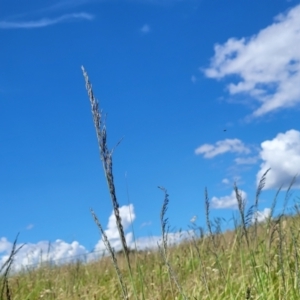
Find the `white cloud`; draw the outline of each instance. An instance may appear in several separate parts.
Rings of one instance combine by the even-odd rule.
[[[197,219],[197,216],[193,216],[190,220],[191,223],[195,223]]]
[[[236,158],[235,160],[236,164],[240,165],[243,164],[254,164],[258,161],[258,157],[248,157],[246,158]]]
[[[283,189],[285,189],[289,186],[291,182],[293,177],[299,173],[300,169],[300,132],[295,130],[290,130],[284,133],[279,133],[274,139],[265,141],[261,144],[261,148],[260,156],[263,161],[260,166],[260,169],[256,177],[257,184],[258,184],[262,176],[268,168],[271,168],[266,177],[265,189],[271,189],[273,188],[277,190],[283,183]],[[293,188],[300,188],[299,178],[297,177]]]
[[[66,14],[61,16],[57,18],[49,19],[51,18],[45,18],[35,21],[14,21],[16,22],[9,21],[0,21],[0,29],[7,29],[20,28],[24,29],[37,28],[53,25],[64,22],[78,20],[82,19],[83,20],[91,20],[95,17],[93,15],[86,13],[75,13],[71,14]]]
[[[137,249],[145,250],[149,249],[149,250],[153,249],[157,249],[157,244],[161,245],[162,241],[162,240],[161,236],[154,236],[150,237],[143,237],[136,239]],[[170,232],[167,237],[168,245],[174,245],[178,244],[183,241],[191,239],[192,237],[196,237],[195,231],[193,230],[186,230],[188,231],[174,232]]]
[[[240,153],[250,153],[250,149],[247,148],[243,143],[243,142],[238,139],[225,139],[225,140],[217,142],[215,146],[210,144],[205,144],[199,147],[195,150],[195,154],[199,155],[200,154],[204,154],[205,159],[206,158],[212,158],[216,156],[227,152]]]
[[[191,79],[192,83],[195,83],[197,80],[197,78],[193,75],[192,74]]]
[[[73,241],[72,243],[67,243],[59,239],[58,238],[55,242],[51,243],[49,248],[49,242],[45,241],[41,241],[35,244],[25,244],[15,256],[12,268],[12,273],[20,271],[24,267],[34,268],[45,262],[51,262],[54,264],[60,264],[74,262],[79,259],[84,261],[89,262],[102,256],[107,251],[101,238],[96,245],[95,245],[93,253],[89,253],[87,249],[77,241]],[[161,243],[161,236],[145,237],[138,238],[134,241],[132,232],[126,233],[126,232],[131,226],[131,217],[133,222],[135,218],[134,208],[132,204],[123,206],[119,208],[120,216],[121,218],[127,244],[129,248],[134,249],[136,244],[137,249],[142,250],[157,248],[157,243]],[[114,213],[112,212],[105,231],[108,239],[115,251],[118,251],[122,249],[121,242],[116,225]],[[168,234],[168,244],[177,244],[186,239],[188,239],[195,235],[193,230],[171,233]],[[9,257],[13,244],[3,237],[0,240],[0,268]],[[20,247],[18,243],[16,249]]]
[[[12,243],[8,242],[8,240],[4,237],[3,236],[0,240],[0,253],[10,251],[11,247],[12,247]]]
[[[143,26],[140,30],[141,32],[145,34],[150,32],[151,30],[149,25],[147,24],[143,25]]]
[[[60,1],[54,4],[43,9],[39,10],[39,12],[44,11],[51,11],[63,9],[72,8],[86,4],[90,3],[88,2],[93,2],[96,0],[63,0],[65,1]]]
[[[258,33],[249,38],[243,38],[239,39],[231,38],[224,44],[214,46],[215,54],[211,61],[210,67],[203,71],[207,77],[219,79],[231,75],[237,75],[242,79],[237,83],[230,83],[227,88],[232,95],[242,93],[249,95],[258,101],[261,106],[253,112],[252,117],[258,117],[281,108],[296,106],[300,101],[300,11],[300,4],[285,14],[276,17],[275,22]]]
[[[152,224],[152,222],[150,221],[148,222],[143,222],[140,226],[140,228],[148,226],[151,226]]]
[[[121,216],[121,221],[125,235],[125,238],[129,248],[133,241],[133,235],[131,232],[126,234],[127,229],[130,227],[131,223],[131,219],[132,219],[132,223],[135,219],[134,206],[131,204],[128,206],[125,205],[119,208],[120,218]],[[121,250],[122,246],[121,241],[119,237],[118,229],[116,223],[116,219],[114,214],[112,210],[108,223],[107,228],[105,231],[105,233],[112,247],[117,251]],[[105,251],[106,249],[104,242],[103,243],[102,239],[96,244],[95,249],[97,251]]]
[[[257,218],[257,222],[262,222],[266,221],[266,219],[270,217],[271,211],[271,209],[270,208],[266,208],[262,211],[258,211],[254,213],[252,219],[252,223],[256,222],[255,221],[255,218]]]
[[[211,204],[212,208],[218,209],[231,208],[235,208],[236,210],[238,203],[237,204],[236,194],[234,190],[233,190],[231,194],[229,196],[219,197],[221,198],[213,197],[211,200]],[[245,200],[247,195],[244,191],[240,190],[239,189],[239,193],[244,201],[244,198]]]
[[[229,180],[226,178],[225,177],[222,181],[222,183],[227,184],[229,184]]]
[[[35,226],[32,224],[28,224],[30,225],[26,226],[26,230],[30,230]]]
[[[45,241],[41,241],[36,244],[25,244],[15,256],[14,259],[14,263],[12,269],[13,272],[20,271],[24,266],[32,267],[37,266],[42,261],[53,261],[61,263],[69,262],[74,260],[74,256],[82,255],[83,254],[87,254],[87,250],[81,245],[76,241],[71,243],[67,243],[63,241],[58,239],[49,246],[49,242]],[[5,251],[5,254],[0,257],[0,268],[8,258],[13,245],[10,241],[9,243],[6,238],[1,238],[0,243],[0,253]],[[16,249],[17,249],[22,245],[17,245]]]

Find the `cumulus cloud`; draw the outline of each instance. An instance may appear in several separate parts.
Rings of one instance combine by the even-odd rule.
[[[132,204],[128,206],[123,206],[119,209],[122,222],[123,230],[124,228],[126,242],[129,248],[135,249],[135,245],[139,250],[151,249],[152,248],[157,248],[157,243],[161,243],[161,236],[143,237],[138,238],[134,241],[132,232],[126,233],[130,226],[131,226],[130,215],[133,222],[135,218],[134,208]],[[105,232],[111,244],[115,251],[118,251],[122,249],[122,245],[119,236],[113,211],[110,217],[109,216],[109,221]],[[171,231],[168,235],[168,240],[170,244],[178,243],[189,236],[193,234],[192,232],[183,231],[180,233],[177,232],[173,233]],[[96,245],[94,249],[101,252],[106,250],[105,245],[101,239]]]
[[[299,174],[300,168],[300,132],[296,130],[290,130],[284,133],[279,133],[274,139],[265,141],[261,143],[261,147],[260,156],[263,161],[260,166],[260,169],[256,177],[257,185],[267,169],[271,168],[270,172],[268,173],[266,178],[265,189],[271,189],[273,188],[278,189],[282,185],[282,189],[287,189],[295,175]],[[298,177],[297,177],[293,188],[300,188],[300,183]]]
[[[121,221],[125,235],[126,242],[128,246],[132,245],[133,241],[133,236],[132,232],[126,233],[131,224],[131,220],[134,221],[135,217],[134,208],[132,204],[128,206],[125,205],[119,208],[120,218],[121,216]],[[108,223],[107,228],[105,232],[112,247],[117,251],[121,250],[122,248],[121,239],[120,241],[118,230],[116,223],[116,219],[114,214],[112,210]],[[105,251],[106,249],[105,245],[102,239],[96,244],[95,249],[97,251]]]
[[[231,208],[237,209],[238,205],[235,191],[233,190],[231,194],[229,196],[219,197],[221,198],[213,197],[211,200],[211,204],[212,208],[218,209]],[[247,195],[244,191],[240,190],[239,189],[239,193],[243,200],[245,200],[247,196]]]
[[[5,252],[11,251],[10,250],[12,247],[12,243],[8,242],[8,240],[4,237],[3,236],[0,240],[0,253]]]
[[[270,208],[266,208],[262,211],[258,211],[253,214],[252,219],[252,223],[256,222],[255,221],[256,218],[258,223],[263,222],[270,217],[271,211],[271,209]]]
[[[93,252],[89,252],[86,248],[77,241],[70,243],[58,239],[54,242],[49,244],[47,241],[41,241],[35,244],[25,244],[15,256],[13,265],[11,269],[12,273],[17,272],[25,268],[34,268],[39,266],[45,262],[55,264],[61,264],[75,262],[78,260],[85,262],[89,262],[98,258],[104,255],[108,255],[107,250],[101,238],[95,246]],[[119,208],[120,215],[123,227],[125,233],[125,237],[128,247],[132,249],[145,250],[149,249],[150,250],[157,249],[159,243],[161,246],[161,236],[143,237],[138,238],[134,241],[132,232],[127,232],[131,225],[131,221],[135,220],[134,206],[131,204],[128,206],[123,206]],[[110,243],[114,250],[118,251],[122,249],[121,241],[119,237],[118,231],[115,220],[115,216],[112,210],[105,232]],[[168,233],[168,244],[177,244],[184,240],[196,236],[193,230],[188,231],[174,232]],[[14,244],[3,237],[0,240],[0,267],[5,263],[9,256]],[[18,243],[17,248],[21,247]]]
[[[247,148],[243,143],[243,142],[238,139],[224,139],[226,140],[216,142],[218,143],[215,144],[217,145],[205,144],[199,147],[195,150],[195,154],[199,155],[200,154],[204,154],[205,159],[206,158],[212,158],[218,155],[223,154],[227,152],[240,153],[250,153],[250,149]]]
[[[25,244],[17,254],[15,257],[15,261],[13,271],[18,271],[22,269],[22,266],[30,266],[35,267],[46,261],[60,264],[76,261],[77,259],[84,260],[88,262],[98,257],[97,252],[101,257],[107,250],[101,238],[94,248],[93,253],[89,253],[87,249],[76,241],[71,243],[67,243],[59,239],[52,243],[51,243],[49,249],[49,242],[45,241],[41,241],[36,244]],[[112,247],[117,251],[121,250],[122,247],[121,242],[116,224],[116,219],[113,210],[108,221],[107,228],[105,232]],[[132,204],[128,206],[123,206],[119,208],[120,215],[124,231],[125,233],[131,225],[131,218],[133,222],[135,218],[134,208]],[[0,267],[8,258],[13,244],[9,242],[4,237],[0,241],[0,254],[4,253],[0,259]],[[133,235],[131,231],[125,235],[126,241],[130,248],[134,248]]]
[[[20,271],[24,267],[33,267],[39,265],[42,261],[65,263],[76,260],[75,256],[79,256],[88,253],[86,249],[76,241],[71,243],[67,243],[59,239],[49,245],[49,242],[45,241],[41,241],[36,244],[25,244],[16,255],[14,258],[14,262],[12,270],[14,272]],[[4,264],[9,257],[13,245],[10,241],[9,243],[6,238],[0,238],[0,254],[4,253],[0,258],[0,267]],[[18,249],[21,245],[17,245]]]
[[[161,236],[153,236],[151,237],[142,237],[137,239],[136,241],[137,249],[144,250],[148,250],[157,249],[159,243],[160,246],[162,242],[162,240]],[[196,237],[195,231],[193,230],[186,230],[188,231],[174,232],[169,232],[167,236],[168,245],[174,245],[178,244],[183,241],[192,239],[192,237]]]
[[[143,25],[143,26],[140,30],[141,32],[145,34],[150,32],[151,30],[149,25],[147,24]]]
[[[222,45],[217,44],[214,48],[215,54],[211,61],[210,67],[203,70],[207,77],[219,79],[231,75],[236,75],[241,79],[236,83],[229,83],[228,88],[230,95],[243,93],[250,96],[258,101],[260,106],[252,113],[252,117],[258,117],[279,109],[289,107],[293,107],[300,102],[300,13],[300,4],[286,13],[276,17],[274,23],[258,32],[257,34],[249,38],[243,38],[239,39],[233,38],[228,39],[226,43]]]
[[[53,25],[64,22],[68,22],[78,20],[91,20],[95,17],[93,15],[86,13],[74,13],[72,14],[66,14],[61,16],[57,18],[43,18],[39,20],[35,21],[0,21],[0,29],[14,29],[18,28],[25,29],[38,28]]]

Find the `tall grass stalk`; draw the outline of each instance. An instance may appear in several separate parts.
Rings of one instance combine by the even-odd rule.
[[[175,284],[183,298],[183,299],[187,300],[187,298],[180,284],[179,283],[177,278],[173,270],[167,257],[167,246],[168,248],[167,241],[168,233],[166,227],[168,222],[168,218],[164,218],[168,207],[169,200],[169,196],[166,189],[163,187],[157,187],[163,191],[165,196],[160,216],[161,223],[162,241],[162,245],[161,247],[159,246],[162,257],[166,266],[167,266],[172,292],[173,297],[175,296],[174,295],[171,282],[171,278],[172,278]]]
[[[1,289],[0,300],[4,300],[5,299],[4,296],[6,296],[6,300],[10,300],[12,299],[8,279],[9,273],[11,269],[14,259],[15,256],[21,249],[25,244],[21,245],[17,250],[16,247],[17,241],[19,234],[20,233],[18,233],[13,244],[10,254],[8,258],[4,263],[0,269],[0,283],[2,280],[2,285]],[[2,276],[1,273],[4,269],[4,273]]]
[[[119,211],[119,204],[117,200],[113,174],[112,168],[113,164],[112,157],[114,149],[109,150],[107,144],[107,139],[106,126],[103,117],[103,112],[99,108],[99,103],[96,99],[93,92],[91,84],[89,80],[88,75],[83,66],[82,65],[82,70],[85,81],[88,94],[91,106],[92,115],[97,137],[99,150],[108,187],[116,220],[116,224],[118,229],[119,235],[123,249],[123,252],[126,259],[128,268],[130,273],[130,277],[132,282],[133,283],[132,277],[132,271],[129,259],[129,251],[126,240]],[[135,294],[137,300],[137,298],[134,283],[133,287]],[[123,294],[124,292],[124,287],[122,286]],[[110,242],[107,240],[107,246]],[[128,297],[124,295],[125,299]],[[113,261],[117,264],[116,260]],[[111,256],[112,254],[111,250],[110,252]],[[122,281],[120,278],[120,284]]]

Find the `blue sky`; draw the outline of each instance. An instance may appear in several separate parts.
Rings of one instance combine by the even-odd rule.
[[[196,225],[205,227],[204,190],[207,186],[211,203],[211,218],[221,217],[229,221],[237,212],[233,186],[235,180],[249,207],[254,202],[257,183],[264,172],[271,167],[259,206],[261,220],[268,215],[273,197],[282,183],[285,189],[300,169],[300,129],[299,125],[300,81],[300,2],[279,0],[215,0],[169,0],[93,1],[89,0],[21,2],[2,0],[0,6],[0,127],[0,199],[1,203],[0,234],[0,265],[7,259],[15,237],[19,231],[18,245],[26,243],[15,259],[15,267],[36,263],[51,244],[48,258],[58,261],[65,261],[75,256],[105,249],[89,210],[93,208],[113,245],[118,250],[120,246],[99,153],[81,66],[88,72],[95,94],[107,116],[108,143],[111,148],[124,138],[114,152],[113,165],[117,195],[128,244],[134,246],[131,218],[137,245],[141,248],[155,246],[160,237],[159,217],[164,195],[156,186],[163,186],[168,190],[170,201],[167,215],[174,240],[178,239],[176,232],[181,228],[187,236],[192,217],[197,216]],[[298,179],[294,185],[294,193],[288,205],[292,206],[300,184]],[[278,197],[277,212],[282,211],[284,192]]]

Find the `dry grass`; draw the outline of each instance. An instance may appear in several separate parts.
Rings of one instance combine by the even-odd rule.
[[[115,254],[94,211],[91,209],[92,216],[101,233],[110,256],[92,263],[84,264],[80,262],[59,266],[45,267],[25,272],[12,276],[8,276],[14,257],[20,248],[16,250],[16,240],[10,256],[1,269],[5,272],[0,278],[1,289],[0,300],[49,299],[75,300],[84,299],[215,299],[300,299],[299,244],[299,234],[300,216],[298,206],[295,206],[295,215],[287,217],[283,214],[276,218],[272,218],[280,188],[273,201],[270,217],[263,223],[258,223],[257,217],[252,223],[252,218],[257,211],[260,193],[264,186],[268,170],[263,176],[258,187],[254,204],[245,212],[245,204],[236,185],[234,187],[240,216],[239,221],[235,220],[235,230],[222,232],[220,220],[210,221],[210,201],[205,188],[206,234],[202,228],[199,236],[175,246],[169,246],[166,214],[169,202],[169,196],[166,189],[159,187],[164,194],[161,216],[162,243],[157,251],[134,251],[128,249],[119,213],[119,206],[116,195],[112,169],[112,158],[113,150],[109,150],[106,143],[106,129],[98,103],[94,96],[87,74],[82,68],[91,105],[100,153],[122,245],[122,251]],[[287,192],[284,203],[286,208],[293,180]]]

